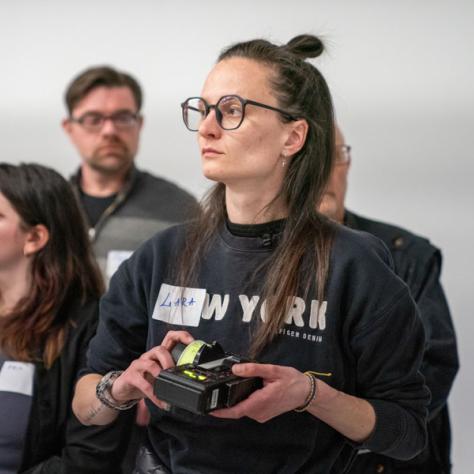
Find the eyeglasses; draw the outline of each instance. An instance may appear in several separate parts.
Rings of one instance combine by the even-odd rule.
[[[335,164],[345,164],[351,161],[351,146],[344,144],[341,145],[336,145],[335,148]]]
[[[97,132],[101,130],[106,120],[111,120],[114,125],[117,129],[124,130],[130,129],[136,126],[140,117],[138,114],[126,111],[120,111],[110,115],[105,115],[95,112],[88,112],[77,118],[71,116],[69,120],[78,124],[88,131]]]
[[[198,131],[202,122],[208,115],[212,109],[215,109],[215,114],[218,125],[225,130],[234,130],[241,126],[244,119],[246,106],[251,105],[275,111],[279,113],[285,118],[290,121],[299,120],[294,116],[278,108],[258,102],[252,100],[244,99],[237,95],[227,95],[220,98],[217,103],[213,105],[209,104],[202,97],[192,97],[187,99],[181,104],[182,110],[183,120],[187,128],[191,131]]]

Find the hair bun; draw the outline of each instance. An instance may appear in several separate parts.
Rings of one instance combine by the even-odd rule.
[[[303,34],[294,37],[283,47],[297,56],[303,59],[310,58],[314,58],[320,56],[324,50],[324,45],[322,41],[317,37],[313,35],[307,34]]]

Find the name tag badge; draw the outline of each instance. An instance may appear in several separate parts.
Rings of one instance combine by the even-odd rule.
[[[35,369],[34,364],[14,361],[5,361],[0,371],[0,391],[17,393],[29,396],[32,396],[33,392],[33,381]]]
[[[153,312],[152,317],[154,319],[166,322],[170,324],[184,326],[191,326],[195,327],[199,326],[200,319],[206,296],[206,289],[179,287],[166,284],[162,284],[160,290]]]
[[[117,270],[121,263],[126,260],[132,255],[133,251],[116,250],[112,250],[107,253],[106,270],[106,276],[110,279]]]

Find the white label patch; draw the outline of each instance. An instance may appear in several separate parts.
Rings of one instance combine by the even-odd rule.
[[[132,255],[133,251],[116,250],[112,250],[107,253],[106,270],[106,276],[110,279],[117,270],[121,263],[126,260]]]
[[[198,327],[203,307],[205,301],[206,293],[205,289],[181,287],[165,284],[161,284],[160,291],[153,311],[152,318],[166,322],[175,325]]]
[[[0,371],[0,391],[17,393],[25,395],[32,396],[33,392],[33,381],[35,368],[34,364],[14,361],[5,361]]]

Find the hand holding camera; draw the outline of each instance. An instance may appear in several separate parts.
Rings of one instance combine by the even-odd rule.
[[[154,387],[155,397],[172,405],[197,414],[205,414],[213,410],[231,407],[245,399],[253,392],[262,387],[262,379],[258,377],[243,378],[233,374],[231,367],[235,364],[250,361],[237,355],[225,352],[217,342],[210,344],[197,340],[186,346],[180,343],[176,344],[171,352],[177,366],[161,371],[155,381]]]

